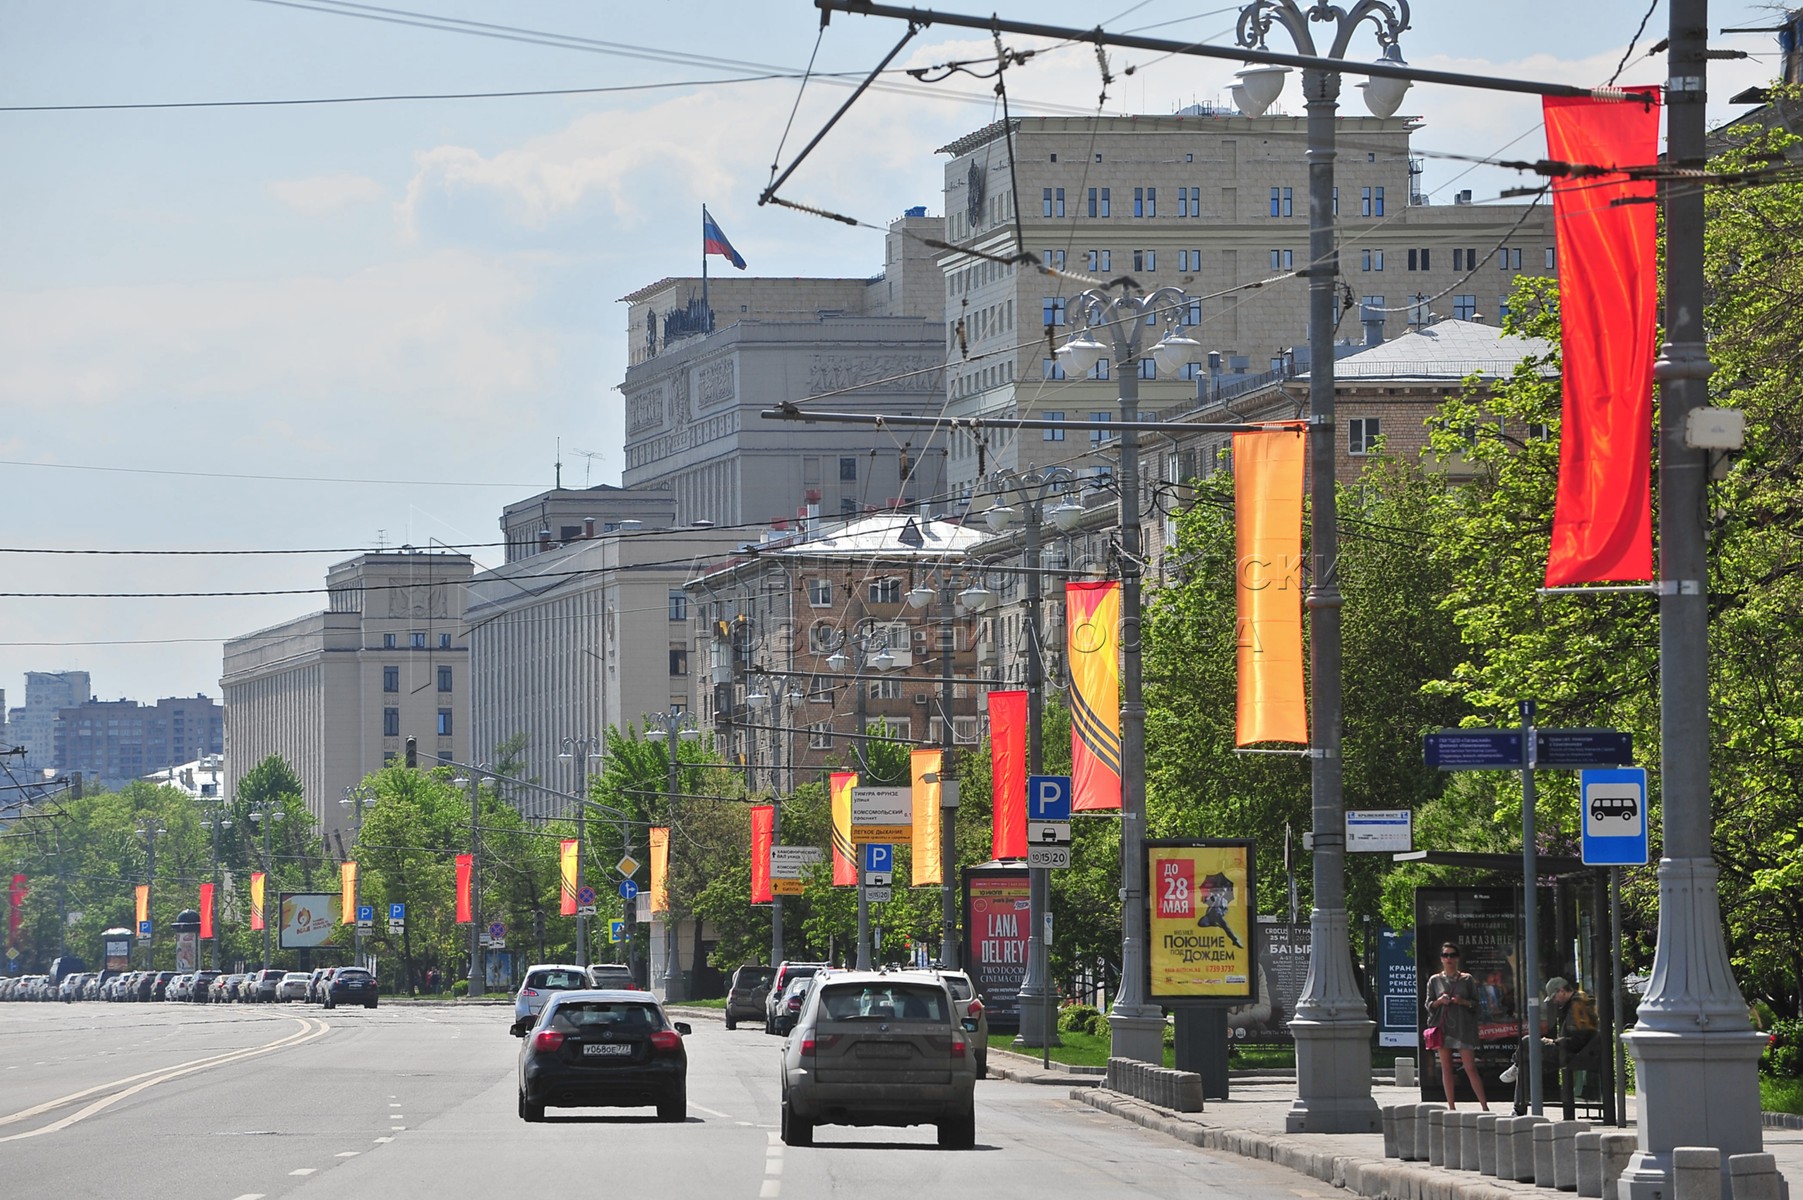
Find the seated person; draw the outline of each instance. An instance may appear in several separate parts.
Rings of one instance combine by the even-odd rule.
[[[1539,1041],[1548,1052],[1543,1057],[1543,1065],[1555,1069],[1567,1065],[1596,1039],[1594,1020],[1586,1027],[1574,1002],[1579,995],[1566,978],[1555,976],[1547,980],[1544,1001],[1550,1008],[1544,1015],[1546,1028]],[[1528,1039],[1524,1036],[1519,1044],[1513,1061],[1500,1077],[1504,1083],[1516,1081],[1522,1066],[1529,1061]],[[1514,1108],[1517,1115],[1526,1114],[1528,1089],[1518,1088]]]

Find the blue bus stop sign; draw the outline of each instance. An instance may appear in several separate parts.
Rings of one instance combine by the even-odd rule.
[[[1648,828],[1646,814],[1646,771],[1641,768],[1586,769],[1580,773],[1581,814],[1581,858],[1586,865],[1646,865],[1649,857]]]

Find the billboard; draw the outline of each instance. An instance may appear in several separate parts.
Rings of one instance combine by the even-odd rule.
[[[964,871],[964,965],[982,999],[992,1027],[1015,1029],[1019,1022],[1018,993],[1027,970],[1030,927],[1029,875],[1025,866],[970,867]]]
[[[337,925],[336,917],[340,899],[338,893],[285,893],[280,896],[278,927],[278,945],[284,949],[312,948],[328,944]]]
[[[1279,922],[1262,917],[1256,922],[1255,995],[1251,1001],[1227,1009],[1228,1035],[1238,1042],[1287,1044],[1294,1041],[1287,1025],[1295,1014],[1309,966],[1312,932],[1309,924]]]
[[[1375,985],[1379,1046],[1409,1047],[1417,1045],[1418,1016],[1417,1001],[1418,995],[1417,968],[1413,930],[1396,931],[1384,925],[1378,936]]]
[[[1254,1000],[1253,849],[1250,841],[1149,840],[1145,843],[1146,871],[1148,1000],[1165,1004],[1204,1000],[1225,1000],[1243,1004]]]

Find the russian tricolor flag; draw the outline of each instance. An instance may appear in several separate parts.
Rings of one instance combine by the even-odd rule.
[[[704,206],[703,219],[704,255],[719,255],[726,258],[737,268],[741,270],[747,269],[745,261],[733,247]]]

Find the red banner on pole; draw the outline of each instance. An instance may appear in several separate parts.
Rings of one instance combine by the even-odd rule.
[[[833,856],[833,886],[855,886],[858,882],[858,867],[855,848],[852,839],[852,794],[858,779],[857,773],[848,772],[831,773],[829,794],[832,826],[831,841]]]
[[[1653,365],[1656,352],[1657,284],[1655,183],[1614,172],[1553,182],[1562,336],[1563,401],[1558,484],[1546,576],[1548,587],[1598,582],[1638,582],[1652,579],[1650,488]],[[1654,88],[1627,102],[1550,96],[1542,102],[1550,159],[1610,167],[1649,166],[1658,160],[1659,92]]]
[[[23,918],[22,912],[28,891],[26,874],[13,874],[9,891],[9,920],[8,929],[10,945],[16,946]]]
[[[202,940],[211,939],[215,936],[214,925],[214,911],[215,885],[209,881],[199,885],[199,905],[200,927],[199,936]]]
[[[1119,580],[1067,582],[1067,660],[1069,665],[1072,761],[1072,809],[1079,812],[1119,810],[1121,806],[1120,673],[1120,589]]]
[[[560,843],[560,915],[569,916],[576,915],[579,907],[577,889],[577,865],[580,842],[576,839],[562,839]]]
[[[473,856],[469,854],[459,854],[455,858],[456,874],[455,923],[469,923],[473,920],[471,900],[471,881],[473,866]]]
[[[992,753],[992,857],[999,860],[1025,858],[1027,850],[1026,823],[1026,777],[1027,691],[990,691],[987,695]]]
[[[770,867],[774,825],[774,805],[760,805],[751,808],[751,890],[750,903],[765,904],[773,901]]]
[[[250,930],[259,931],[265,929],[265,898],[266,876],[264,872],[253,872],[250,877]]]

